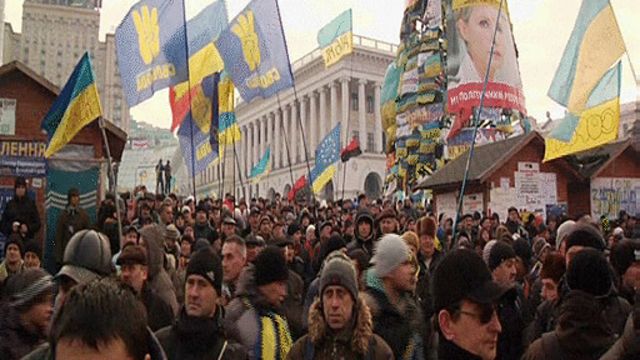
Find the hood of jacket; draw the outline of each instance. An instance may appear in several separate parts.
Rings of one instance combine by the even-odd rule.
[[[367,210],[362,210],[357,213],[356,217],[355,222],[354,236],[358,242],[372,241],[374,237],[375,233],[375,221],[372,214]],[[363,221],[365,221],[369,223],[371,227],[370,235],[365,238],[360,235],[358,229],[358,224]]]
[[[607,350],[614,342],[614,338],[613,333],[603,313],[604,306],[594,297],[590,294],[577,290],[573,290],[567,294],[560,308],[560,313],[556,330],[559,342],[566,351],[572,353],[577,353],[596,354]]]
[[[351,350],[363,355],[367,354],[369,347],[369,340],[373,333],[372,317],[369,308],[363,299],[360,296],[357,300],[353,314],[354,318],[351,323],[353,328],[349,330]],[[319,345],[328,336],[331,331],[324,318],[322,306],[320,299],[316,299],[312,305],[309,312],[309,337],[314,345]]]
[[[258,287],[255,281],[255,266],[251,264],[241,272],[237,283],[236,294],[237,297],[246,297],[250,301],[252,305],[261,310],[267,310],[276,312],[281,314],[283,309],[275,307],[267,301],[266,297],[258,290]]]
[[[144,227],[140,230],[141,238],[144,238],[146,249],[147,250],[148,264],[149,280],[153,280],[163,267],[164,263],[164,254],[163,247],[164,231],[160,225],[149,225]]]

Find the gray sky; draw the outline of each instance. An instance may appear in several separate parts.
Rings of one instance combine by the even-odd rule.
[[[528,112],[540,121],[544,121],[546,111],[551,111],[554,117],[562,116],[563,108],[553,102],[546,94],[577,16],[581,0],[509,0],[509,6],[516,42],[519,52],[519,62]],[[280,7],[292,62],[312,51],[316,46],[316,35],[318,30],[343,11],[352,7],[354,19],[354,33],[384,41],[397,43],[405,1],[399,0],[279,0]],[[624,0],[611,0],[634,66],[640,71],[640,26],[635,18],[640,12],[640,1]],[[158,93],[150,100],[132,109],[132,118],[168,128],[171,124],[171,118],[167,92],[163,91]],[[138,0],[104,0],[100,27],[101,37],[108,32],[113,32],[129,9]],[[633,101],[637,95],[627,56],[623,60],[622,102]],[[8,0],[6,7],[6,20],[11,22],[16,32],[20,29],[23,0]],[[186,0],[188,5],[187,16],[191,17],[214,0]],[[234,17],[250,0],[227,0],[230,19]]]

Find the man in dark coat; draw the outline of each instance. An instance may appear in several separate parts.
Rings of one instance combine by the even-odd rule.
[[[66,207],[59,217],[56,229],[55,252],[55,260],[58,268],[62,266],[64,251],[71,237],[77,232],[81,230],[88,229],[90,225],[89,217],[86,211],[80,207],[80,198],[78,189],[72,187],[68,192],[68,202]]]
[[[161,328],[172,324],[174,318],[172,309],[170,305],[162,300],[147,284],[148,272],[148,261],[145,248],[141,245],[129,244],[124,247],[116,263],[120,266],[121,271],[120,276],[122,281],[130,285],[135,291],[145,306],[148,316],[148,324],[151,330],[155,331]]]
[[[227,341],[222,324],[224,316],[224,310],[218,303],[218,299],[221,295],[223,273],[221,259],[209,248],[205,248],[196,252],[190,259],[186,272],[186,277],[184,306],[181,311],[175,324],[159,330],[156,334],[169,360],[224,359],[246,359],[246,355],[239,345],[232,345]]]
[[[368,210],[364,209],[357,213],[355,221],[354,240],[349,243],[346,250],[351,251],[357,249],[362,249],[367,256],[367,263],[373,254],[375,234],[375,222],[371,213]]]
[[[26,181],[22,176],[15,179],[15,196],[6,205],[0,223],[0,231],[8,237],[12,232],[12,224],[16,221],[27,226],[27,238],[33,238],[35,234],[39,231],[41,226],[40,217],[34,201],[27,196],[27,185]]]

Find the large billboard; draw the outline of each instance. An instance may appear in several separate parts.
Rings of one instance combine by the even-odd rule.
[[[469,125],[475,108],[479,106],[485,78],[488,74],[488,82],[484,103],[484,108],[504,109],[508,111],[497,111],[496,114],[509,113],[514,110],[526,115],[525,103],[508,9],[505,1],[498,21],[500,0],[451,0],[446,2],[446,14],[448,47],[447,72],[448,111],[452,117],[451,129],[448,138],[454,137],[463,128]],[[489,61],[494,35],[495,31],[495,44],[490,66]],[[500,121],[499,118],[489,120]],[[481,121],[486,120],[483,115]]]

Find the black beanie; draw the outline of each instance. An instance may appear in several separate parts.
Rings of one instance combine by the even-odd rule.
[[[623,240],[612,249],[610,256],[611,263],[614,268],[620,276],[624,275],[628,269],[632,265],[636,262],[640,262],[640,243],[636,240]]]
[[[502,241],[497,241],[493,246],[490,251],[488,265],[491,272],[501,265],[504,261],[509,259],[516,258],[516,254],[512,247],[508,244]]]
[[[221,262],[218,256],[209,248],[203,248],[191,256],[187,267],[185,279],[194,274],[204,277],[216,290],[219,296],[221,293],[223,275],[223,271]]]
[[[16,234],[11,234],[13,235],[10,235],[6,243],[4,248],[5,256],[9,245],[14,244],[19,248],[19,253],[20,251],[21,256],[24,256],[24,246],[21,238],[20,235]]]
[[[41,245],[36,241],[34,240],[30,240],[25,243],[24,248],[24,253],[26,256],[26,253],[30,252],[35,254],[39,259],[42,259],[42,249]]]
[[[284,258],[283,250],[274,246],[268,246],[257,256],[254,262],[255,270],[255,281],[257,286],[267,285],[268,284],[279,281],[286,281],[288,278],[288,270],[285,257]]]
[[[612,288],[612,275],[607,261],[602,252],[592,248],[581,250],[572,258],[568,268],[566,276],[568,285],[571,290],[580,290],[595,296],[605,296],[609,294]]]
[[[566,238],[566,250],[572,247],[577,245],[596,249],[600,251],[604,251],[605,247],[605,242],[603,237],[601,233],[593,226],[589,224],[582,224],[576,223],[576,224]]]

